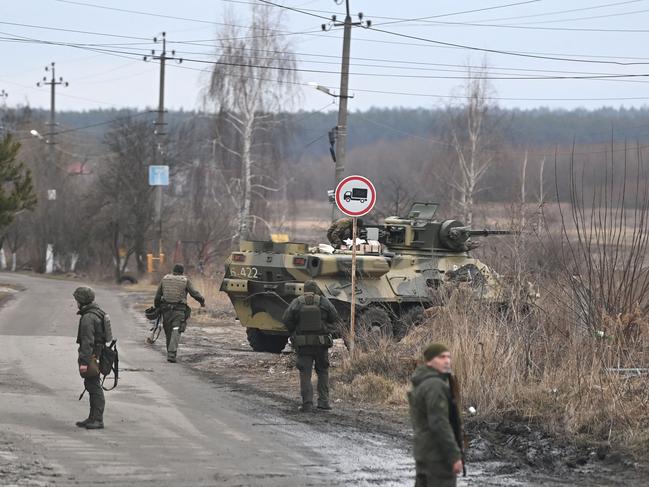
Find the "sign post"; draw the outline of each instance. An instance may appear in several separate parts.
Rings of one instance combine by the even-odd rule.
[[[355,175],[347,177],[340,181],[335,192],[335,198],[337,206],[342,213],[348,216],[352,217],[352,251],[351,274],[351,295],[350,316],[349,347],[350,354],[354,352],[355,345],[356,321],[356,277],[357,245],[358,226],[357,218],[365,215],[372,210],[376,202],[376,191],[374,186],[370,180],[362,176]]]
[[[149,185],[156,187],[156,219],[158,226],[158,240],[157,257],[151,254],[147,255],[147,270],[149,273],[153,272],[153,260],[158,261],[158,270],[162,266],[164,258],[162,243],[162,222],[161,218],[162,202],[162,187],[169,185],[169,165],[149,165]]]

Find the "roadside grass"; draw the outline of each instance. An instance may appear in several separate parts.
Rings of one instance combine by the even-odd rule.
[[[406,406],[410,375],[421,360],[421,354],[427,344],[434,341],[446,344],[452,352],[454,371],[462,387],[462,408],[465,413],[471,405],[478,413],[470,420],[497,422],[508,416],[526,420],[550,434],[585,443],[609,444],[627,449],[638,457],[647,458],[646,440],[649,436],[649,388],[647,376],[621,374],[617,369],[646,366],[649,362],[649,323],[639,313],[611,318],[594,332],[576,326],[573,312],[559,301],[546,300],[541,305],[545,311],[538,310],[517,321],[460,293],[451,295],[446,306],[438,308],[426,323],[410,331],[402,341],[397,343],[384,338],[373,351],[358,350],[352,355],[348,355],[336,372],[335,393],[352,400]]]
[[[192,315],[188,325],[205,326],[210,326],[218,323],[219,320],[225,317],[233,318],[234,316],[226,294],[219,292],[220,283],[222,278],[219,274],[213,277],[195,276],[190,276],[193,285],[206,299],[206,307],[202,308],[188,296],[188,303],[192,309]],[[135,284],[130,284],[123,289],[129,292],[139,294],[143,297],[133,304],[133,309],[143,313],[145,309],[153,305],[154,297],[158,286],[157,282],[153,283],[149,283],[142,281]]]

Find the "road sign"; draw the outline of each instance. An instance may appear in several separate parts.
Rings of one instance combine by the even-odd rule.
[[[149,165],[149,186],[169,186],[169,166],[165,165]]]
[[[341,180],[336,189],[335,194],[335,200],[340,211],[346,215],[353,217],[359,217],[367,214],[372,210],[376,202],[376,191],[374,186],[370,180],[362,176],[356,175],[352,175]]]

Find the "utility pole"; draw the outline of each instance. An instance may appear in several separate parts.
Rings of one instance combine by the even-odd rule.
[[[61,77],[56,80],[55,69],[55,63],[51,62],[50,66],[45,66],[45,72],[51,72],[51,78],[49,82],[46,75],[37,84],[38,88],[45,85],[50,85],[50,117],[48,125],[48,132],[45,138],[48,145],[48,159],[44,174],[46,183],[52,181],[52,170],[55,159],[54,151],[56,122],[56,86],[61,85],[66,87],[70,84]],[[45,272],[49,273],[53,272],[54,260],[54,245],[52,242],[52,229],[50,221],[51,219],[47,213],[45,225],[46,245]],[[56,189],[47,189],[47,201],[56,201]],[[49,214],[49,209],[50,205],[47,205],[46,210]]]
[[[5,123],[4,116],[4,112],[6,108],[6,99],[8,98],[8,94],[3,88],[0,92],[0,99],[1,101],[0,106],[2,109],[2,116],[0,119],[0,136],[4,135],[5,133],[9,133],[9,129],[3,124]]]
[[[343,27],[343,42],[340,85],[339,100],[338,122],[334,130],[335,148],[335,178],[334,187],[343,179],[345,170],[346,156],[348,101],[350,97],[348,93],[349,79],[350,52],[351,48],[351,31],[354,26],[367,28],[371,28],[371,20],[363,20],[363,13],[358,13],[358,21],[352,21],[350,10],[349,0],[345,0],[346,14],[344,22],[338,22],[336,14],[332,16],[332,22],[329,24],[322,24],[322,30],[327,31],[334,27]],[[335,204],[332,213],[332,220],[334,219],[335,209]],[[338,4],[337,0],[333,0]]]
[[[182,63],[182,59],[175,57],[175,51],[171,50],[171,56],[167,56],[166,43],[166,33],[162,31],[161,38],[155,37],[153,39],[154,43],[162,42],[162,49],[160,53],[156,54],[155,50],[151,50],[151,56],[144,56],[144,61],[152,60],[160,62],[159,83],[159,97],[157,114],[157,118],[154,124],[154,134],[158,137],[158,141],[156,145],[156,153],[160,160],[152,162],[159,164],[166,159],[165,141],[166,129],[164,100],[165,90],[165,64],[167,60],[175,60]],[[158,261],[158,271],[164,262],[163,244],[162,237],[162,216],[161,218],[163,192],[162,191],[162,185],[158,184],[156,187],[156,216],[157,238],[157,248],[154,248],[154,254],[148,258],[154,261]]]
[[[57,81],[55,73],[55,64],[53,61],[50,65],[45,67],[46,72],[51,72],[51,80],[47,81],[47,76],[43,77],[42,81],[37,82],[37,86],[40,87],[46,85],[50,85],[50,120],[48,124],[48,131],[46,139],[49,146],[49,161],[51,165],[53,162],[53,153],[55,141],[56,111],[56,86],[61,85],[66,87],[70,84],[61,77]]]

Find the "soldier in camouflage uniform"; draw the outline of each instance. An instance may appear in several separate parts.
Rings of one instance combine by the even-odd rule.
[[[353,218],[341,218],[332,223],[327,232],[327,237],[333,247],[339,249],[345,244],[344,241],[352,238],[353,228]],[[359,229],[363,226],[363,222],[361,219],[357,219],[357,226]]]
[[[282,321],[290,333],[297,353],[297,367],[300,372],[300,387],[302,399],[302,405],[299,409],[303,412],[311,412],[313,408],[313,389],[311,380],[314,363],[318,381],[317,385],[318,393],[318,399],[317,408],[330,411],[329,398],[328,370],[329,366],[328,349],[333,345],[332,333],[334,324],[339,318],[337,311],[327,298],[318,294],[318,288],[315,281],[309,280],[304,283],[304,294],[294,299],[284,313]]]
[[[190,279],[184,275],[184,265],[175,263],[172,273],[164,276],[158,288],[154,301],[154,307],[162,309],[163,327],[166,336],[167,356],[167,361],[175,363],[181,334],[185,331],[190,311],[187,302],[187,292],[203,307],[205,306],[205,299],[193,286]]]
[[[76,343],[78,343],[78,361],[79,371],[84,379],[84,385],[89,394],[90,410],[88,418],[75,424],[79,427],[90,429],[104,429],[103,416],[105,405],[105,400],[96,361],[106,343],[106,334],[103,323],[105,313],[95,302],[95,293],[90,287],[78,287],[73,294],[78,306],[80,318]]]
[[[412,377],[412,388],[408,394],[410,412],[414,433],[414,455],[416,463],[416,480],[415,487],[456,487],[456,478],[463,470],[463,457],[461,447],[461,426],[460,413],[449,383],[451,358],[448,349],[443,344],[433,343],[424,350],[425,364],[418,367]]]

